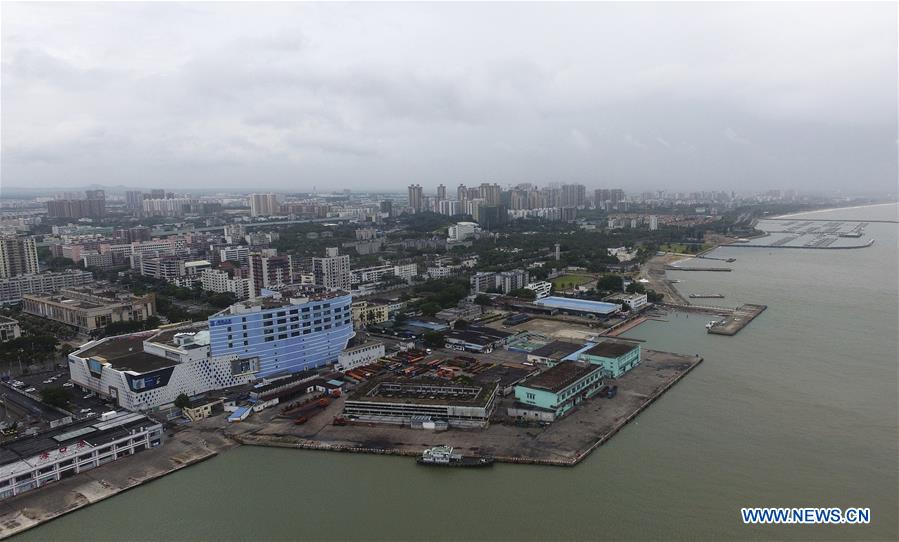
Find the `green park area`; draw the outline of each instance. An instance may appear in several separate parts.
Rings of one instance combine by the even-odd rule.
[[[553,284],[554,290],[566,290],[595,280],[593,276],[588,275],[570,274],[566,274],[549,280]]]

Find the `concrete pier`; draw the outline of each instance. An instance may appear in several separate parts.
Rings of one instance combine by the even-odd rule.
[[[668,390],[701,362],[701,357],[648,350],[644,350],[644,361],[624,376],[610,383],[618,386],[618,395],[612,399],[595,397],[578,406],[571,414],[547,426],[532,425],[520,426],[511,422],[493,423],[486,429],[467,430],[455,429],[439,432],[395,426],[367,424],[336,426],[325,423],[315,426],[306,425],[296,426],[289,421],[275,421],[255,431],[231,435],[241,444],[358,453],[417,456],[427,447],[448,444],[465,454],[495,457],[497,462],[561,466],[574,466],[608,440]],[[497,408],[502,415],[511,399],[506,397]]]
[[[709,329],[707,333],[730,336],[735,335],[766,309],[767,305],[748,304],[744,304],[733,311],[733,313],[727,316],[722,324],[716,325]]]

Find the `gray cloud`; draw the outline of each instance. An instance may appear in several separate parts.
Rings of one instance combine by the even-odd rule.
[[[12,185],[72,186],[95,183],[161,187],[307,189],[312,187],[399,188],[412,181],[427,185],[494,180],[502,183],[568,181],[641,188],[845,187],[896,191],[896,6],[889,4],[370,4],[168,4],[5,4],[2,19],[2,183]]]

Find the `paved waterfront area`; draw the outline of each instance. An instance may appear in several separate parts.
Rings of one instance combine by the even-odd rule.
[[[118,460],[8,500],[0,502],[0,540],[49,520],[110,497],[147,482],[214,456],[220,451],[235,446],[234,442],[214,432],[206,431],[185,430],[177,432],[160,447]]]
[[[332,417],[339,413],[342,402],[335,402],[323,413],[301,426],[294,426],[291,420],[276,419],[255,429],[250,423],[235,429],[234,437],[245,444],[355,452],[418,456],[424,448],[442,444],[454,446],[467,454],[493,456],[497,461],[567,466],[574,465],[607,440],[703,360],[699,357],[649,350],[644,350],[644,362],[614,383],[620,388],[614,399],[596,397],[587,401],[563,419],[544,427],[537,425],[523,427],[508,423],[495,423],[483,430],[453,430],[438,432],[375,424],[343,426],[331,426]],[[506,398],[498,408],[502,414],[512,399]]]
[[[767,305],[749,304],[745,304],[733,310],[733,313],[727,316],[722,324],[712,327],[708,333],[721,335],[732,336],[736,334],[751,322],[755,318],[765,310],[767,309]]]

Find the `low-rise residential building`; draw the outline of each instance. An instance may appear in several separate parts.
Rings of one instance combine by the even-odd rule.
[[[648,304],[648,296],[644,293],[619,293],[605,298],[606,301],[618,302],[622,302],[632,311],[639,311]]]
[[[506,294],[514,290],[523,288],[529,283],[529,275],[527,271],[522,269],[499,272],[478,272],[470,278],[471,293],[475,294],[492,291],[497,291]]]
[[[247,299],[253,295],[253,285],[249,278],[232,277],[228,272],[218,269],[205,269],[200,273],[199,278],[203,290],[218,293],[233,293],[239,301]]]
[[[549,296],[552,290],[552,283],[548,281],[536,281],[528,284],[524,287],[535,292],[535,299],[542,299]]]
[[[552,422],[568,413],[578,404],[596,394],[603,387],[603,367],[589,363],[574,361],[563,361],[540,373],[527,379],[515,386],[515,395],[516,403],[508,409],[508,414],[512,417],[548,422]]]
[[[141,414],[127,412],[106,413],[99,418],[63,426],[32,436],[27,436],[5,443],[0,451],[0,499],[7,499],[106,464],[158,446],[163,442],[164,432],[161,424]]]
[[[170,281],[185,275],[185,259],[178,256],[162,256],[158,257],[142,257],[140,260],[140,274],[158,279],[162,279]]]
[[[21,275],[0,280],[0,304],[21,302],[25,294],[47,294],[56,292],[63,288],[83,286],[93,282],[93,275],[90,271],[74,270],[67,270],[62,272],[50,272]]]
[[[0,316],[0,342],[4,342],[18,338],[21,336],[21,330],[18,321],[4,316]]]
[[[23,312],[70,325],[82,332],[88,333],[116,322],[143,321],[156,313],[155,294],[151,293],[141,296],[137,296],[130,293],[113,290],[96,290],[88,288],[69,288],[60,290],[59,294],[28,294],[23,297]]]
[[[363,329],[369,325],[385,322],[389,319],[389,311],[387,306],[373,303],[363,300],[353,302],[352,306],[353,324],[356,329]]]
[[[383,343],[375,341],[371,341],[355,346],[349,347],[339,354],[336,369],[342,372],[346,372],[359,367],[371,364],[376,362],[385,355],[385,347]]]

